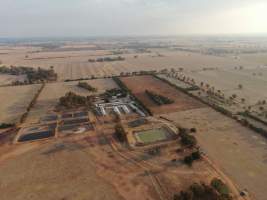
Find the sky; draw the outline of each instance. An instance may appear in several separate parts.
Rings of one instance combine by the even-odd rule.
[[[176,35],[199,34],[267,34],[267,0],[0,0],[0,37],[59,37],[64,36],[68,37],[83,36],[121,36],[144,35]]]

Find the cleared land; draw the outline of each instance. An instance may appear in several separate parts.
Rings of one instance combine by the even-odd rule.
[[[173,120],[182,126],[190,128],[195,127],[197,130],[197,137],[201,147],[213,161],[214,160],[223,171],[237,184],[241,190],[248,189],[249,193],[258,200],[265,200],[267,193],[266,187],[267,181],[266,177],[267,175],[267,149],[266,151],[267,140],[254,132],[242,126],[233,120],[226,117],[210,108],[202,108],[165,115],[163,116]]]
[[[120,78],[139,100],[143,102],[145,106],[146,106],[151,110],[153,114],[157,114],[168,113],[196,108],[203,107],[204,105],[180,91],[177,90],[166,83],[160,80],[155,78],[152,76],[138,76],[134,77],[126,77]],[[149,90],[156,93],[174,100],[174,103],[165,105],[159,106],[152,101],[146,93],[145,90]]]
[[[88,62],[89,59],[94,59],[98,57],[109,56],[119,56],[112,54],[112,48],[108,47],[108,50],[87,50],[84,48],[79,49],[75,48],[70,49],[63,46],[57,51],[42,49],[38,47],[27,47],[22,46],[20,47],[15,47],[8,49],[4,47],[0,48],[0,52],[3,53],[0,58],[3,64],[8,65],[21,65],[35,67],[49,68],[50,66],[54,66],[55,71],[59,74],[59,80],[83,78],[94,76],[104,76],[117,75],[123,72],[130,72],[144,70],[158,70],[166,68],[175,68],[177,69],[181,67],[191,70],[200,69],[204,67],[208,67],[229,68],[239,66],[258,67],[258,62],[251,62],[241,59],[238,60],[231,57],[221,57],[210,55],[205,55],[198,53],[187,52],[170,50],[171,49],[147,49],[151,52],[140,53],[130,49],[125,49],[129,53],[119,54],[127,59],[125,61],[115,62],[91,63]],[[138,58],[134,58],[137,54]],[[158,56],[159,53],[163,56]]]
[[[110,183],[107,182],[97,174],[96,167],[88,151],[88,148],[81,144],[71,143],[55,143],[35,147],[38,149],[33,149],[24,154],[19,156],[15,159],[11,159],[1,164],[0,170],[1,180],[2,183],[0,187],[1,195],[1,199],[10,199],[14,200],[35,199],[43,200],[50,199],[75,199],[80,200],[85,199],[108,200],[120,200],[122,198]],[[34,164],[29,167],[29,163],[31,163],[34,159]]]
[[[10,123],[14,123],[18,121],[20,117],[26,110],[29,104],[40,87],[40,85],[28,85],[26,86],[0,87],[0,124],[1,122]]]
[[[23,82],[25,80],[25,76],[18,76],[12,75],[0,74],[0,86],[3,85],[8,85],[13,83],[14,82],[18,81]]]
[[[197,162],[190,168],[179,162],[171,162],[172,158],[182,159],[184,155],[178,155],[175,151],[177,144],[164,147],[159,156],[153,156],[145,151],[139,151],[137,152],[129,151],[111,139],[114,131],[104,125],[98,125],[95,133],[83,136],[81,135],[76,135],[70,138],[61,138],[53,142],[25,143],[20,145],[6,146],[0,146],[0,176],[3,183],[0,187],[1,197],[4,199],[20,200],[29,199],[76,199],[117,200],[123,199],[132,200],[140,199],[143,200],[150,200],[171,199],[174,193],[181,189],[185,189],[194,182],[198,182],[202,181],[209,182],[213,177],[217,175],[211,167],[205,162]],[[23,188],[21,184],[23,181]]]
[[[212,70],[202,71],[186,72],[185,74],[192,78],[194,78],[197,83],[203,82],[209,84],[217,89],[222,91],[226,96],[230,96],[236,94],[240,98],[245,98],[247,104],[251,105],[257,103],[257,101],[267,99],[267,93],[264,91],[267,91],[267,69],[264,68],[260,69],[255,69],[233,70]],[[239,89],[238,86],[240,84],[244,87],[241,89]]]

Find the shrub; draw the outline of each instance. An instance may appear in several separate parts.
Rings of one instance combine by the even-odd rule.
[[[76,94],[72,92],[69,92],[64,95],[66,96],[61,97],[59,100],[59,105],[62,106],[69,108],[83,106],[90,106],[92,102],[92,100],[91,96],[86,96],[88,97],[77,95]]]
[[[196,133],[196,128],[191,128],[190,131],[192,133]]]
[[[201,155],[199,151],[196,151],[191,154],[191,155],[194,161],[195,160],[199,160],[201,157]]]
[[[191,155],[184,157],[184,163],[188,165],[188,166],[192,166],[194,160],[193,159]]]
[[[197,145],[197,141],[195,137],[191,135],[187,134],[180,134],[181,136],[181,142],[182,144],[187,146],[191,148],[196,146]]]
[[[147,91],[145,91],[147,95],[148,95],[150,99],[154,101],[157,105],[161,105],[170,104],[174,103],[174,101],[170,99],[169,98],[155,93],[151,91],[145,90]]]
[[[0,129],[4,129],[9,128],[15,125],[13,124],[2,123],[1,125],[0,123]]]
[[[214,178],[211,182],[211,186],[222,195],[229,195],[229,189],[226,184],[223,183],[220,179],[216,178]]]
[[[180,193],[176,194],[173,196],[173,200],[231,200],[232,198],[228,195],[229,196],[222,195],[216,192],[214,188],[208,185],[204,184],[194,183],[185,191],[181,191]]]
[[[78,87],[80,87],[85,89],[91,92],[97,92],[97,89],[93,87],[86,82],[79,82],[78,85]]]
[[[123,126],[121,124],[117,124],[115,127],[115,134],[117,138],[120,142],[125,142],[127,141],[126,132],[124,130]]]

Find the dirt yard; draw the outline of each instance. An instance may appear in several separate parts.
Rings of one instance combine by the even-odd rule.
[[[137,76],[135,77],[124,77],[120,79],[126,84],[126,85],[140,101],[141,101],[151,110],[153,114],[158,114],[169,113],[179,111],[194,109],[196,108],[203,107],[204,105],[194,99],[172,87],[166,83],[162,81],[151,76]],[[147,95],[144,91],[149,90],[161,95],[169,98],[175,101],[173,104],[171,104],[159,106],[152,101]]]

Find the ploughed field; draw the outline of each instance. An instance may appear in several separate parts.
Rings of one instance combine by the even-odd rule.
[[[192,98],[180,91],[166,83],[152,76],[137,76],[135,77],[126,77],[120,78],[124,83],[141,102],[154,114],[158,114],[169,113],[173,112],[193,109],[203,107],[204,105],[196,100]],[[174,103],[159,106],[146,94],[146,90],[151,91],[168,98],[174,101]]]

